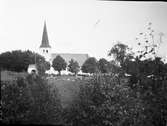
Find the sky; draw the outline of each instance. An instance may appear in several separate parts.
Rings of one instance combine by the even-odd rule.
[[[97,59],[102,58],[111,59],[107,55],[109,51],[116,42],[121,42],[128,45],[133,48],[137,50],[137,43],[135,38],[138,37],[140,32],[144,32],[149,22],[152,22],[152,27],[154,30],[158,42],[158,35],[161,31],[164,35],[162,38],[162,43],[159,49],[158,54],[163,57],[167,56],[167,3],[163,2],[136,2],[114,1],[79,0],[20,0],[19,0],[0,0],[0,53],[7,51],[16,50],[20,49],[23,50],[27,50],[38,51],[41,43],[44,21],[46,21],[47,28],[50,45],[52,46],[52,53],[86,53],[90,56],[96,57]]]

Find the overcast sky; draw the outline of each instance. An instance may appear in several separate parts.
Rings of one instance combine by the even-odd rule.
[[[155,32],[156,37],[160,31],[164,33],[164,35],[162,38],[163,44],[161,45],[159,54],[163,56],[167,55],[167,3],[163,2],[126,2],[85,0],[44,0],[0,0],[0,53],[13,50],[19,49],[24,50],[29,49],[33,51],[37,51],[41,43],[43,28],[45,19],[47,27],[49,40],[53,52],[58,53],[87,53],[91,56],[93,56],[98,59],[102,57],[107,58],[107,54],[115,42],[120,41],[130,46],[135,48],[137,44],[135,40],[140,32],[144,32],[146,27],[149,22],[152,22],[152,26]]]

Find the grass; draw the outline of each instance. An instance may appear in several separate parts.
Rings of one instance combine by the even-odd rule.
[[[72,76],[58,76],[60,77],[51,78],[48,80],[50,85],[51,84],[52,84],[54,89],[54,87],[58,87],[57,88],[59,92],[59,96],[61,100],[62,107],[65,108],[69,106],[78,96],[79,90],[80,90],[79,87],[82,83],[83,85],[85,81],[83,80],[76,79],[76,77]]]
[[[89,77],[85,77],[77,76],[79,77],[64,75],[60,76],[52,77],[50,78],[49,76],[48,80],[49,84],[53,86],[53,89],[56,88],[58,89],[59,95],[59,96],[61,100],[62,107],[64,107],[64,108],[68,106],[77,98],[79,91],[79,87],[80,85],[85,83],[85,80],[89,79]],[[26,77],[28,74],[25,72],[20,72],[20,73],[8,71],[1,71],[1,81],[11,81],[15,80],[19,77]]]
[[[16,72],[6,71],[1,71],[1,75],[0,73],[1,77],[0,76],[1,81],[11,81],[15,80],[19,77],[23,77],[23,78],[27,76],[28,74],[25,72],[19,72],[21,73]]]

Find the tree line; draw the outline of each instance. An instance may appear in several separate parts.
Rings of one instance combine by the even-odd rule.
[[[104,73],[108,73],[111,66],[110,62],[108,61],[104,58],[101,58],[98,62],[97,59],[93,57],[89,57],[83,64],[81,67],[80,69],[80,67],[78,63],[78,62],[73,59],[70,60],[68,66],[65,60],[59,55],[53,60],[52,65],[55,70],[59,72],[59,76],[61,72],[61,71],[66,69],[67,68],[70,72],[75,74],[76,75],[80,70],[81,68],[82,72],[87,73],[95,73],[99,72]]]
[[[37,67],[40,74],[44,74],[46,70],[49,70],[51,66],[49,62],[46,61],[44,57],[40,55],[29,50],[28,51],[14,50],[16,51],[7,52],[0,54],[0,68],[6,70],[14,71],[19,72],[27,71],[28,65],[31,64],[37,64]],[[80,70],[80,69],[85,73],[94,73],[99,72],[104,73],[108,73],[111,66],[110,62],[103,58],[101,58],[98,62],[97,59],[93,57],[89,57],[80,68],[79,63],[73,59],[70,60],[68,66],[65,60],[59,54],[52,62],[52,66],[55,70],[59,72],[59,75],[61,75],[61,71],[64,70],[66,70],[66,68],[72,73],[76,75]]]

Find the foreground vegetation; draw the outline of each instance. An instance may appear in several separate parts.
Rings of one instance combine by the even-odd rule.
[[[83,126],[87,125],[92,126],[147,126],[166,126],[167,122],[167,80],[153,80],[149,78],[143,78],[140,83],[137,83],[136,87],[131,88],[128,81],[126,79],[120,78],[119,79],[115,76],[102,76],[104,77],[99,76],[92,79],[85,86],[81,86],[79,97],[70,109],[67,109],[64,113],[64,120],[66,120],[66,123],[75,126],[79,126],[77,125]]]
[[[17,80],[15,81],[11,81],[5,82],[7,81],[1,81],[1,95],[2,115],[2,122],[6,124],[54,124],[58,123],[59,115],[60,115],[61,107],[58,97],[58,96],[56,88],[51,90],[51,86],[47,84],[46,80],[42,79],[38,76],[29,75],[26,79],[21,78],[17,78]]]
[[[65,77],[60,78],[59,76],[57,81],[41,79],[40,77],[36,76],[29,75],[26,79],[19,78],[15,81],[3,82],[1,84],[1,92],[2,100],[1,98],[2,108],[2,122],[6,124],[58,124],[76,126],[81,125],[96,126],[100,126],[102,125],[107,126],[111,125],[116,126],[165,126],[167,122],[167,80],[158,77],[154,78],[143,78],[136,83],[132,82],[130,78],[124,77],[119,77],[116,75],[96,75],[88,79],[84,80],[75,80],[75,82],[65,80],[61,80]],[[67,102],[63,101],[66,105],[63,105],[59,96],[60,95],[57,87],[53,87],[54,82],[69,85],[73,85],[71,91],[75,92],[77,90],[73,89],[78,85],[78,97],[75,97],[67,106]]]

